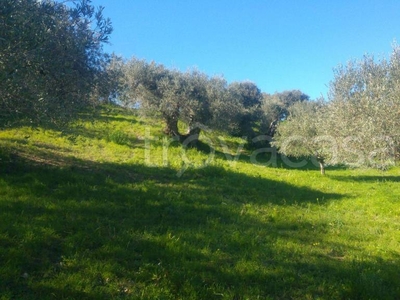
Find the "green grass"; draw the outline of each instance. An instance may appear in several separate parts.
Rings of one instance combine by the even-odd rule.
[[[49,129],[16,128],[0,131],[0,299],[400,299],[400,255],[400,171],[398,167],[385,172],[370,170],[327,169],[327,176],[321,176],[317,167],[309,165],[301,169],[288,168],[279,160],[276,167],[262,166],[268,159],[259,155],[259,165],[250,163],[251,150],[243,150],[237,161],[233,160],[242,140],[226,137],[223,148],[216,134],[208,133],[199,149],[182,149],[177,143],[162,136],[162,123],[141,120],[118,108],[108,107],[94,120],[82,119],[63,132]],[[207,144],[212,143],[216,149],[214,155]]]

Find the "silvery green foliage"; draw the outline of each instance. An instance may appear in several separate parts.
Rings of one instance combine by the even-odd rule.
[[[196,69],[192,69],[185,72],[167,68],[161,64],[133,58],[123,64],[123,76],[121,77],[120,90],[118,94],[119,99],[128,105],[139,107],[141,112],[148,116],[159,116],[166,122],[165,133],[175,136],[184,136],[192,133],[202,128],[208,128],[227,131],[238,126],[235,118],[238,112],[242,108],[240,101],[231,97],[226,80],[220,76],[210,77]],[[188,133],[180,133],[178,129],[178,120],[188,125]]]
[[[326,164],[344,164],[356,167],[364,166],[385,169],[393,165],[398,154],[400,145],[398,129],[400,125],[400,50],[395,44],[390,59],[377,60],[367,54],[360,60],[350,61],[347,65],[337,67],[334,72],[334,79],[330,84],[329,101],[318,105],[319,109],[309,109],[304,106],[300,111],[294,106],[287,121],[278,128],[278,134],[275,144],[283,154],[295,156],[309,156],[320,157]]]
[[[181,72],[177,70],[169,69],[160,64],[134,58],[125,63],[121,86],[124,87],[119,94],[120,99],[127,105],[135,105],[140,108],[140,111],[146,115],[157,115],[163,118],[166,124],[165,132],[170,135],[179,136],[178,125],[178,120],[186,123],[189,127],[196,123],[202,123],[207,119],[209,107],[207,91],[207,87],[208,77],[197,70],[190,70],[186,72]]]
[[[163,98],[162,87],[169,78],[171,73],[162,65],[159,65],[154,62],[148,63],[144,60],[140,60],[134,57],[128,61],[123,63],[122,68],[122,75],[120,79],[120,88],[118,93],[118,97],[125,105],[141,107],[141,112],[161,114],[160,108],[162,104],[161,101],[168,101]],[[164,113],[165,114],[172,113],[172,107]]]
[[[257,134],[255,129],[261,117],[261,113],[260,106],[261,106],[262,94],[260,90],[257,85],[250,81],[245,81],[243,82],[232,82],[228,87],[228,91],[229,97],[233,103],[237,103],[236,110],[237,108],[233,121],[238,124],[236,130],[229,133],[239,136],[246,136],[249,141]]]
[[[290,90],[272,94],[267,94],[263,93],[262,101],[261,106],[261,115],[260,132],[269,136],[273,138],[278,124],[283,121],[287,119],[289,113],[288,109],[297,102],[308,101],[310,97],[299,90]]]
[[[297,102],[288,108],[289,115],[286,120],[279,124],[272,145],[278,148],[279,152],[287,156],[300,157],[313,157],[318,161],[321,167],[321,172],[324,173],[324,165],[337,164],[337,146],[335,140],[331,136],[326,134],[325,127],[321,126],[323,123],[323,119],[326,109],[326,104],[322,101],[305,101],[303,102]]]
[[[346,67],[340,66],[335,71],[335,79],[331,82],[328,125],[332,135],[336,137],[341,148],[339,152],[340,160],[349,165],[356,166],[366,166],[385,169],[395,163],[396,148],[399,144],[399,138],[398,133],[400,113],[399,89],[400,79],[399,51],[398,47],[394,46],[392,54],[389,60],[383,59],[377,61],[371,56],[364,56],[361,60],[349,62]]]
[[[113,53],[110,57],[108,61],[104,62],[103,65],[104,72],[101,72],[101,80],[97,80],[96,89],[95,91],[100,101],[114,103],[122,104],[119,98],[120,98],[119,92],[125,89],[123,77],[125,76],[123,68],[124,66],[124,59],[120,56],[118,56]]]
[[[242,105],[240,102],[240,100],[232,96],[228,91],[229,86],[226,80],[221,76],[215,76],[210,78],[206,85],[207,89],[208,100],[210,105],[209,110],[211,114],[207,117],[209,121],[205,123],[212,129],[227,132],[237,132],[239,129],[239,121],[237,117],[238,112],[242,109]]]
[[[107,58],[103,52],[102,45],[108,41],[108,37],[112,30],[111,22],[103,17],[102,8],[96,10],[89,0],[74,1],[70,6],[51,0],[42,1],[30,0],[2,0],[0,7],[0,86],[1,95],[0,104],[1,117],[8,120],[29,119],[34,123],[45,122],[62,123],[69,120],[85,107],[93,103],[93,97],[98,81],[102,79],[101,74]]]

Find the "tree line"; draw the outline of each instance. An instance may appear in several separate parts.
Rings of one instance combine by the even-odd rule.
[[[368,55],[335,68],[327,99],[310,100],[308,95],[299,90],[291,90],[269,94],[262,92],[255,83],[248,81],[228,83],[224,76],[210,76],[196,69],[184,71],[168,68],[161,64],[136,58],[126,59],[105,53],[103,47],[112,32],[112,22],[103,16],[103,7],[95,8],[90,0],[59,2],[52,0],[4,0],[0,8],[0,126],[8,126],[21,120],[27,120],[33,125],[48,123],[63,126],[86,109],[95,107],[105,101],[111,101],[134,108],[148,116],[160,118],[165,124],[164,133],[183,142],[189,138],[194,146],[202,130],[217,130],[228,134],[247,138],[249,143],[259,136],[286,156],[310,157],[319,162],[323,173],[325,165],[340,164],[386,168],[394,164],[399,152],[400,141],[397,131],[400,120],[400,48],[395,44],[390,58],[378,60]]]
[[[115,98],[126,106],[137,107],[144,114],[161,118],[165,123],[164,133],[182,141],[190,137],[194,143],[203,128],[221,131],[236,136],[244,137],[249,140],[261,134],[274,135],[276,126],[288,116],[288,108],[295,103],[309,100],[309,96],[298,90],[288,91],[271,95],[262,92],[255,83],[248,81],[228,83],[224,76],[209,76],[196,69],[191,69],[184,72],[174,69],[168,69],[164,65],[135,58],[126,61],[121,58],[113,57],[110,70],[114,74],[119,74],[116,90],[113,94]],[[181,132],[178,123],[185,124],[187,129]]]

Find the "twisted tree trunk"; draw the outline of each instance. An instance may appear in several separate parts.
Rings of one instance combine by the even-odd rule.
[[[172,116],[173,117],[169,116],[165,117],[165,124],[164,133],[169,136],[175,137],[179,137],[181,136],[179,132],[178,125],[178,119]]]
[[[178,123],[178,118],[172,116],[166,116],[165,119],[165,126],[164,130],[163,130],[166,135],[176,138],[178,138],[179,142],[183,143],[185,147],[186,146],[191,147],[195,147],[197,146],[201,130],[200,125],[196,122],[191,122],[187,131],[184,135],[179,132]]]

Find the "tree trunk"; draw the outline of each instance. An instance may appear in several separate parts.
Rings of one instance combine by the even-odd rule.
[[[177,118],[171,117],[166,117],[165,122],[166,122],[164,130],[164,133],[170,136],[176,137],[176,136],[180,137],[178,126],[178,122]]]
[[[267,134],[267,136],[272,137],[270,138],[274,137],[277,127],[279,120],[280,119],[276,119],[274,120],[270,123]]]
[[[201,129],[197,124],[197,123],[190,125],[186,133],[187,134],[180,134],[179,131],[178,126],[178,122],[177,118],[171,117],[170,118],[169,116],[165,118],[166,125],[164,129],[164,133],[170,136],[174,137],[178,137],[180,142],[189,147],[196,147],[198,142],[201,130]]]
[[[323,161],[319,161],[321,175],[325,175],[325,166]]]

